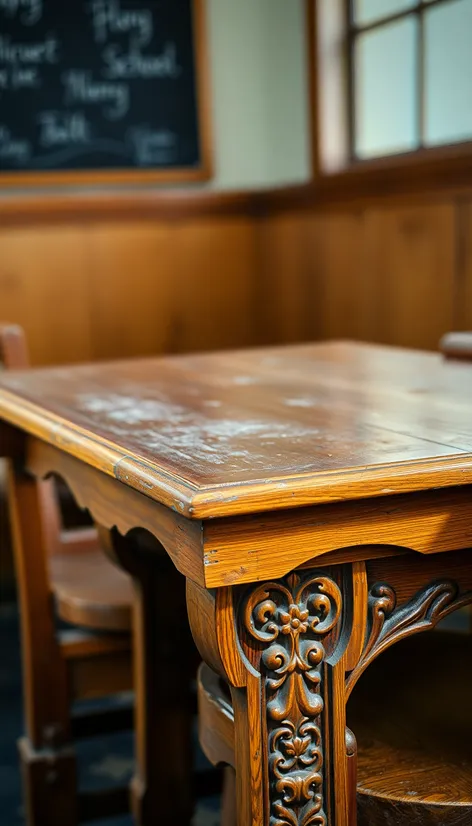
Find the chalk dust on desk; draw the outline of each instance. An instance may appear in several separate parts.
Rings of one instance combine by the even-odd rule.
[[[144,399],[114,393],[105,395],[83,394],[77,400],[78,408],[93,417],[97,415],[109,432],[118,438],[130,438],[141,448],[169,458],[183,458],[190,463],[199,462],[221,465],[236,459],[239,465],[253,467],[258,464],[267,464],[267,455],[263,448],[283,440],[286,447],[308,437],[316,438],[319,433],[317,429],[289,422],[277,422],[254,420],[245,421],[229,418],[207,418],[204,412],[198,412],[164,400]],[[245,449],[245,439],[251,440]],[[264,452],[259,454],[258,447]]]
[[[248,386],[259,383],[257,377],[246,376],[235,376],[231,381],[232,384],[240,386]]]
[[[298,408],[310,408],[316,405],[317,401],[315,398],[290,398],[284,400],[284,404],[289,407]]]

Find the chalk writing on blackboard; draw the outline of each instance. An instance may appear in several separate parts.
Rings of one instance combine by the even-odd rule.
[[[43,0],[0,0],[0,10],[10,17],[19,16],[21,21],[25,25],[34,25],[41,19],[43,11]]]
[[[193,0],[76,0],[0,0],[0,170],[71,169],[197,167],[201,161],[197,98],[196,61],[194,37]]]
[[[154,31],[153,19],[150,9],[138,9],[134,8],[128,9],[121,8],[119,0],[91,0],[89,5],[93,19],[93,28],[96,42],[104,43],[115,35],[125,34],[130,36],[136,46],[147,46],[151,41]]]

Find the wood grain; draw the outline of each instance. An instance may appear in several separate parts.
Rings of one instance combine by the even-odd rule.
[[[297,202],[283,212],[270,210],[278,198],[276,191],[263,198],[250,193],[174,192],[154,193],[136,191],[109,196],[102,193],[0,199],[0,299],[10,320],[22,323],[28,333],[34,365],[268,343],[284,343],[340,336],[434,349],[442,333],[470,327],[470,196],[438,192],[433,197],[387,198],[380,192],[368,201],[345,198],[327,208],[315,201]],[[57,313],[58,295],[63,311]]]
[[[472,365],[443,360],[440,356],[357,344],[335,343],[292,347],[81,366],[71,369],[28,371],[4,377],[0,384],[0,412],[4,419],[127,484],[193,518],[215,517],[384,495],[468,483],[472,482],[470,404],[472,397]]]
[[[271,290],[269,309],[265,314],[265,340],[271,342],[343,337],[436,350],[439,337],[449,330],[470,328],[470,232],[470,196],[452,193],[445,195],[439,190],[431,197],[421,193],[415,197],[388,197],[383,193],[380,172],[378,189],[369,199],[340,194],[336,203],[324,204],[322,196],[287,204],[286,208],[277,209],[277,193],[266,196],[266,209],[260,231],[262,259],[269,274],[265,279]]]
[[[389,651],[378,647],[375,654],[383,653],[357,685],[348,705],[347,723],[356,732],[359,751],[351,731],[340,731],[339,722],[344,720],[344,672],[370,642],[369,633],[360,646],[356,625],[365,621],[366,587],[354,590],[353,599],[342,611],[353,612],[352,634],[340,669],[323,669],[321,684],[328,683],[321,714],[325,717],[323,756],[325,770],[322,791],[315,799],[324,804],[328,823],[356,824],[356,761],[357,765],[357,822],[363,826],[391,822],[399,826],[410,826],[413,820],[422,826],[467,826],[472,812],[469,719],[467,695],[471,664],[465,640],[446,632],[408,637],[435,625],[456,604],[472,596],[463,592],[470,587],[472,568],[469,553],[439,555],[429,560],[401,558],[371,563],[370,581],[383,583],[383,599],[387,594],[387,582],[398,598],[397,613],[379,601],[378,630],[388,627],[386,639],[396,628],[402,643]],[[296,625],[296,608],[303,610],[303,590],[299,591],[287,615],[283,607],[297,578],[290,576],[286,580],[255,585],[255,599],[242,614],[250,636],[239,633],[239,645],[235,646],[222,626],[223,614],[217,611],[208,625],[224,645],[227,661],[240,657],[248,670],[247,691],[232,686],[233,707],[228,705],[228,695],[219,678],[203,665],[199,674],[200,736],[207,754],[214,763],[236,764],[245,781],[237,794],[240,824],[263,822],[252,805],[257,800],[260,780],[260,745],[247,749],[248,733],[260,728],[260,692],[253,669],[257,672],[259,658],[252,638],[265,644],[263,680],[278,665],[277,678],[266,685],[266,702],[262,708],[273,708],[279,723],[291,693],[282,694],[277,705],[272,704],[273,693],[282,689],[289,672],[281,634],[275,633],[279,623],[284,623],[285,633],[304,636],[310,624]],[[266,784],[266,799],[270,808],[287,779],[285,774],[280,784]],[[190,614],[197,639],[206,636],[194,605]],[[235,589],[234,602],[242,610],[251,591]],[[297,785],[289,803],[298,813],[303,787]],[[290,749],[292,731],[290,720],[284,719],[281,733]],[[311,571],[311,588],[328,574],[328,569]],[[274,746],[270,734],[263,733],[263,754]],[[245,736],[238,732],[236,722],[238,715],[246,720]],[[333,593],[326,581],[322,589],[326,603]],[[351,572],[354,579],[364,573],[356,563]],[[297,701],[302,703],[303,683],[298,683]],[[434,602],[424,600],[430,589],[437,595]],[[294,763],[284,760],[281,771],[289,771]],[[293,742],[302,751],[307,742],[300,738]],[[329,652],[334,640],[328,638],[324,646]],[[316,585],[308,604],[315,605]],[[216,599],[201,592],[202,599]],[[340,755],[347,747],[347,761]],[[343,794],[347,788],[349,807]],[[438,696],[442,713],[438,714]],[[296,747],[289,755],[297,756]]]
[[[185,205],[175,221],[171,209],[169,216],[158,221],[134,214],[119,220],[107,219],[106,209],[101,221],[80,213],[76,222],[64,225],[51,220],[49,225],[34,224],[0,228],[0,298],[4,317],[20,324],[26,331],[34,364],[62,363],[248,345],[258,342],[261,326],[257,317],[256,299],[257,269],[256,232],[252,220],[236,215],[225,216],[224,201],[221,214],[197,218],[185,217]]]
[[[89,359],[92,355],[89,316],[89,300],[86,274],[87,268],[83,231],[79,226],[62,226],[60,234],[52,227],[30,227],[14,232],[0,228],[0,293],[3,319],[17,323],[25,330],[33,363],[70,362]]]
[[[312,250],[309,238],[309,226],[302,215],[288,215],[275,216],[269,220],[262,219],[257,226],[259,272],[257,276],[260,280],[257,310],[258,322],[261,326],[262,342],[290,343],[311,338],[315,329],[312,322],[313,309],[317,302],[317,286],[312,277],[310,254]]]
[[[172,247],[172,235],[169,227],[148,222],[123,222],[122,224],[108,223],[90,227],[87,233],[87,244],[91,263],[89,277],[89,301],[91,336],[94,359],[107,359],[151,354],[172,349],[171,333],[173,313],[172,309],[174,294],[171,253]]]
[[[231,585],[272,577],[280,577],[294,567],[310,561],[325,566],[324,554],[333,554],[339,563],[352,561],[354,549],[358,559],[367,559],[370,555],[370,546],[374,546],[374,556],[378,551],[378,546],[383,544],[385,557],[396,556],[399,548],[410,549],[424,555],[461,549],[472,545],[472,523],[470,519],[470,486],[445,491],[373,498],[359,502],[344,503],[280,511],[276,513],[226,519],[209,520],[204,527],[205,580],[208,586]],[[400,555],[398,565],[404,564]]]
[[[224,588],[212,593],[192,585],[188,591],[189,619],[197,645],[210,663],[220,660],[223,675],[230,684],[233,717],[233,738],[229,726],[231,716],[227,701],[224,711],[220,692],[218,697],[206,680],[199,685],[204,743],[210,758],[216,761],[231,761],[236,767],[237,826],[266,824],[283,811],[286,820],[295,823],[316,815],[323,822],[349,826],[348,805],[343,652],[349,641],[349,627],[340,633],[344,611],[350,610],[344,604],[344,591],[350,572],[343,578],[339,573],[325,569],[318,574],[294,574],[281,581],[257,583],[244,590]],[[346,579],[341,590],[334,579]],[[206,619],[203,623],[199,606]]]
[[[79,506],[89,510],[97,524],[108,529],[115,527],[124,535],[137,528],[147,531],[158,539],[166,549],[176,566],[184,575],[197,582],[204,582],[203,562],[201,548],[201,525],[184,518],[181,514],[154,502],[146,496],[115,479],[57,449],[39,441],[32,440],[27,451],[27,465],[30,471],[40,478],[55,474],[64,480],[70,488]]]
[[[93,357],[99,359],[228,347],[236,342],[242,345],[254,343],[254,231],[248,220],[222,220],[216,223],[204,221],[156,225],[150,222],[113,223],[90,228],[87,235],[91,261],[89,290]]]
[[[435,348],[443,331],[454,328],[454,210],[450,203],[445,202],[429,206],[411,207],[371,211],[367,213],[367,235],[366,266],[370,275],[370,290],[377,299],[372,309],[377,323],[375,340],[411,347]]]
[[[77,553],[55,554],[49,560],[51,584],[59,616],[67,622],[81,626],[96,629],[116,631],[131,631],[132,592],[130,580],[127,576],[109,563],[97,541],[95,549]]]
[[[173,254],[172,265],[172,301],[166,309],[169,320],[167,326],[169,332],[166,344],[159,352],[183,352],[197,350],[224,349],[235,346],[250,346],[258,341],[258,319],[259,307],[256,302],[256,290],[258,275],[255,227],[251,221],[242,217],[228,219],[223,217],[217,222],[194,219],[185,224],[179,224],[172,228],[171,241]]]
[[[472,217],[472,197],[468,195],[458,201],[456,207],[457,278],[455,288],[455,323],[453,329],[458,331],[465,330],[472,330],[472,244],[471,239]]]
[[[360,826],[378,822],[381,815],[400,826],[408,826],[413,822],[421,826],[466,826],[472,815],[472,763],[470,749],[472,721],[466,693],[472,666],[470,647],[463,636],[444,632],[439,632],[410,639],[386,653],[374,663],[355,689],[348,707],[348,722],[355,732],[358,742],[358,805]],[[437,703],[439,695],[445,713],[442,719],[437,719]],[[434,666],[441,651],[442,669],[438,670]]]
[[[254,210],[254,194],[246,191],[220,191],[208,189],[153,189],[138,188],[116,192],[78,190],[71,192],[26,193],[19,197],[0,197],[0,226],[7,227],[29,226],[48,224],[61,227],[63,223],[84,223],[98,228],[102,223],[133,220],[138,222],[150,220],[154,223],[226,216],[249,216]]]
[[[305,219],[306,230],[309,234],[309,255],[316,289],[310,302],[311,314],[311,335],[321,339],[338,337],[354,339],[379,340],[374,334],[370,309],[373,286],[373,274],[367,260],[366,217],[362,209],[327,213]]]

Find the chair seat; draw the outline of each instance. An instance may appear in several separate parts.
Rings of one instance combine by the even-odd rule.
[[[394,823],[403,826],[411,823],[429,826],[470,826],[472,819],[472,714],[469,697],[472,671],[472,646],[469,636],[435,632],[412,638],[394,647],[383,655],[369,668],[354,691],[348,710],[348,723],[356,734],[358,746],[358,826]]]
[[[88,628],[106,631],[127,631],[131,630],[133,591],[131,579],[108,560],[101,548],[98,541],[85,551],[53,555],[50,559],[51,588],[54,595],[58,616],[64,621]]]

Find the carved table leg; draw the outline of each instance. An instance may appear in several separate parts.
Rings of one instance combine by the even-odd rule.
[[[187,588],[187,601],[192,631],[203,658],[230,683],[234,709],[238,826],[349,826],[348,762],[345,734],[345,655],[351,635],[353,594],[352,567],[347,566],[334,572],[327,570],[297,572],[277,581],[237,588],[223,588],[210,593],[189,582]]]
[[[136,595],[133,619],[133,646],[136,705],[135,715],[137,768],[132,788],[133,813],[137,823],[146,826],[168,823],[174,826],[189,826],[193,811],[192,764],[192,724],[191,673],[193,645],[186,620],[184,581],[164,552],[160,553],[158,548],[146,549],[140,542],[100,528],[102,542],[116,562],[133,577]]]

